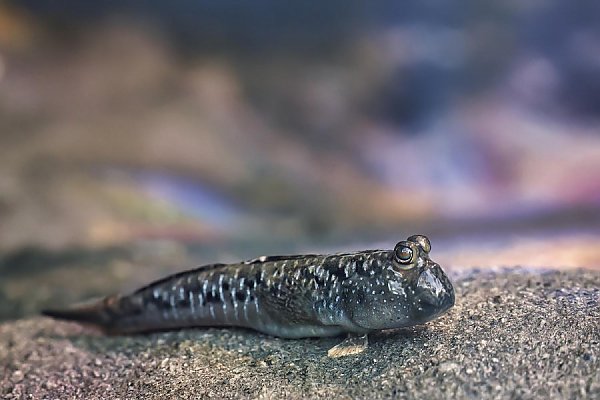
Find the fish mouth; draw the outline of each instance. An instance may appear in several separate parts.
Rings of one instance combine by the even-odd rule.
[[[455,296],[453,287],[445,275],[435,274],[429,269],[422,272],[418,281],[418,287],[422,289],[418,299],[420,308],[422,309],[422,313],[430,319],[435,317],[443,313],[455,305]]]
[[[429,296],[421,296],[419,299],[418,305],[413,314],[413,318],[417,324],[422,324],[435,319],[449,310],[454,304],[454,295],[445,296],[442,298],[427,295]]]
[[[450,291],[446,291],[441,295],[435,295],[431,293],[424,293],[420,298],[420,303],[423,308],[433,312],[436,316],[446,311],[451,308],[455,304],[455,300],[454,291],[452,290]]]

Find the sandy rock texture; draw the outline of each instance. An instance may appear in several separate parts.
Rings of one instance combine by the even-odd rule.
[[[422,327],[372,334],[368,351],[359,355],[337,359],[327,358],[327,350],[339,342],[341,338],[285,340],[237,329],[202,329],[122,337],[107,337],[80,326],[39,317],[4,322],[0,326],[0,397],[10,399],[33,398],[132,398],[139,399],[172,398],[526,398],[600,398],[600,273],[582,270],[560,271],[514,268],[493,270],[470,270],[455,277],[457,304],[447,315]]]

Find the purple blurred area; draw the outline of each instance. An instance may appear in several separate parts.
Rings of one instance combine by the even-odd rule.
[[[414,233],[428,233],[440,260],[451,266],[514,264],[600,267],[600,2],[499,2],[491,5],[469,0],[449,5],[439,2],[273,2],[134,2],[130,1],[78,2],[27,0],[0,3],[0,254],[33,247],[58,251],[75,247],[95,249],[136,244],[174,243],[189,248],[224,248],[232,259],[270,251],[282,253],[389,245]]]

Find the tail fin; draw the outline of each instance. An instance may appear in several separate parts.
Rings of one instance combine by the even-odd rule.
[[[101,328],[106,331],[110,331],[112,326],[118,317],[118,308],[119,296],[110,296],[92,303],[84,304],[65,309],[52,309],[42,310],[40,314],[57,319],[77,322],[80,323],[94,325]]]

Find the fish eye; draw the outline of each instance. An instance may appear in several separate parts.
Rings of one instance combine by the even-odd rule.
[[[404,241],[397,244],[394,250],[395,259],[399,265],[400,268],[405,269],[409,269],[414,266],[419,254],[419,252],[416,244],[410,242]]]
[[[431,251],[431,244],[429,240],[426,236],[422,235],[411,235],[407,240],[411,242],[417,243],[427,254]]]

